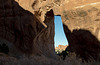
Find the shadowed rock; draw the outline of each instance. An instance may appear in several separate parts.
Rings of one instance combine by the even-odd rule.
[[[43,23],[40,22],[36,17],[36,16],[29,12],[30,11],[25,10],[21,7],[20,7],[18,3],[13,0],[1,0],[0,3],[0,39],[1,41],[6,40],[10,42],[10,43],[5,42],[8,44],[8,48],[10,44],[11,46],[12,44],[12,49],[14,50],[16,50],[12,53],[16,52],[16,55],[13,56],[17,56],[17,53],[21,55],[22,55],[26,54],[25,55],[29,56],[34,54],[35,55],[44,55],[50,57],[54,55],[55,55],[54,52],[54,40],[53,42],[54,36],[54,16],[53,11],[47,12],[46,19],[44,24],[48,26],[47,27],[47,28],[43,26]],[[52,16],[47,13],[50,13],[51,12]],[[11,50],[11,49],[9,50],[10,52]]]
[[[78,30],[74,30],[71,32],[68,28],[67,26],[63,25],[64,27],[65,33],[68,40],[69,44],[68,50],[71,52],[75,52],[78,57],[82,58],[82,59],[87,61],[90,60],[98,60],[99,59],[100,49],[100,43],[96,37],[90,32],[87,30],[80,29]]]

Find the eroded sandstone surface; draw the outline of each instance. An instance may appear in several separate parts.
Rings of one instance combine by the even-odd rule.
[[[87,45],[89,50],[93,49],[92,50],[90,54],[94,57],[94,59],[97,59],[98,55],[100,51],[99,47],[100,47],[99,40],[100,42],[100,1],[98,0],[1,0],[0,3],[0,40],[7,40],[2,42],[6,43],[12,46],[13,50],[16,50],[19,55],[16,56],[19,56],[24,54],[27,56],[33,55],[37,55],[39,56],[44,55],[48,57],[55,57],[54,46],[54,15],[59,15],[62,17],[62,21],[64,25],[64,27],[65,33],[68,39],[70,52],[71,51],[77,52],[75,53],[80,55],[82,57],[84,56],[81,54],[85,53],[85,51],[81,53],[84,49],[82,48],[87,48]],[[95,54],[91,54],[92,52]],[[80,49],[79,51],[77,50]],[[9,44],[8,42],[9,40]],[[12,51],[11,49],[10,51]],[[88,50],[87,52],[89,52]],[[96,51],[98,52],[95,52]]]
[[[100,39],[100,15],[99,17],[100,9],[100,4],[98,3],[93,4],[92,2],[92,4],[80,6],[81,7],[76,7],[73,9],[66,11],[63,12],[64,15],[62,17],[64,25],[63,24],[65,32],[65,33],[69,43],[69,49],[71,52],[75,52],[77,55],[86,60],[90,60],[93,59],[98,60],[98,59],[100,52],[100,41],[99,43]]]

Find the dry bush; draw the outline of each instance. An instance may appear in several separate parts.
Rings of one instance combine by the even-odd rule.
[[[85,62],[82,62],[82,60],[78,58],[77,58],[75,53],[72,53],[68,55],[64,61],[60,58],[55,59],[57,60],[49,58],[48,58],[42,55],[43,56],[36,56],[26,57],[24,56],[19,59],[13,58],[15,57],[11,57],[7,56],[9,57],[1,56],[0,57],[0,65],[100,65],[100,63],[98,62],[87,62],[89,63]]]

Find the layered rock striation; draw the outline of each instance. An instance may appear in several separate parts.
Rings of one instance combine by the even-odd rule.
[[[54,17],[53,10],[50,10],[52,11],[46,13],[46,16],[44,22],[47,27],[46,27],[42,24],[43,23],[39,21],[35,15],[28,11],[22,8],[18,3],[13,0],[1,0],[0,3],[0,14],[1,12],[0,17],[0,41],[3,43],[7,44],[9,47],[10,49],[11,47],[13,48],[9,50],[9,52],[12,51],[14,52],[10,53],[9,54],[9,55],[20,56],[20,55],[24,55],[29,56],[34,54],[35,55],[40,55],[44,54],[48,56],[49,58],[49,56],[53,56],[54,54],[54,40],[53,42],[54,34]],[[7,41],[2,41],[5,40]]]

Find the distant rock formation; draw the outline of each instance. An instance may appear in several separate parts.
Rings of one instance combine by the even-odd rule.
[[[54,49],[57,50],[65,50],[66,49],[68,45],[63,46],[65,45],[57,45],[59,46]]]

